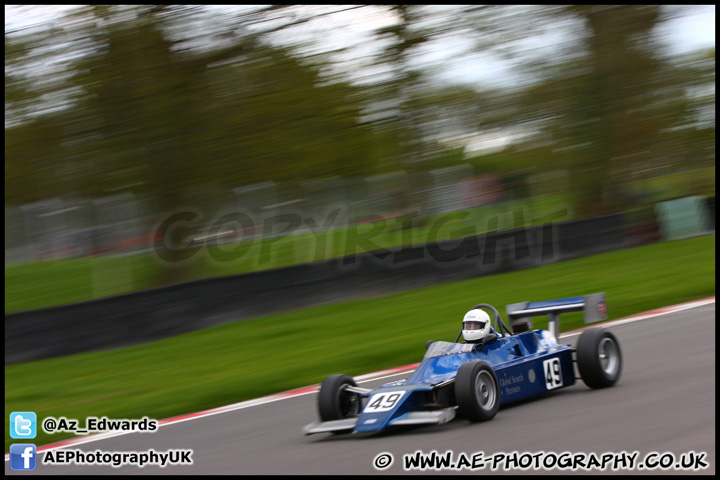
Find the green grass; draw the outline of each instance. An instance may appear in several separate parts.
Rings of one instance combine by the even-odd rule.
[[[527,270],[435,286],[379,298],[323,306],[228,324],[130,348],[102,351],[5,367],[5,400],[6,420],[12,411],[35,411],[39,420],[49,416],[81,419],[90,416],[117,418],[163,418],[224,405],[290,389],[319,383],[326,375],[334,373],[361,374],[420,361],[427,339],[453,341],[464,313],[476,303],[492,303],[502,314],[506,304],[527,300],[536,301],[605,291],[611,320],[658,307],[715,295],[715,235],[685,240],[660,243],[634,249],[623,250]],[[560,319],[563,332],[583,325],[581,314],[567,314]],[[68,435],[48,435],[40,430],[35,443],[39,445],[60,440]],[[546,322],[535,319],[535,328],[545,328]],[[315,412],[297,412],[312,420]],[[6,430],[5,451],[12,442]]]
[[[184,263],[185,277],[176,281],[184,281],[246,273],[339,257],[365,251],[438,241],[484,233],[491,230],[533,225],[549,221],[559,222],[570,218],[562,195],[510,202],[504,205],[483,207],[420,219],[413,219],[412,229],[403,229],[401,220],[392,220],[311,233],[300,233],[262,241],[261,237],[243,244],[230,245],[209,249],[204,247]],[[62,305],[141,290],[156,286],[165,266],[155,253],[119,257],[101,256],[91,258],[41,261],[5,266],[5,313]],[[276,231],[284,226],[278,225]]]
[[[646,203],[652,204],[670,199],[686,196],[699,195],[704,197],[715,195],[715,166],[673,173],[640,180],[633,181],[630,185],[634,192],[646,194]]]
[[[151,287],[159,271],[157,262],[149,255],[138,255],[125,257],[110,257],[106,256],[71,260],[48,260],[5,266],[5,312],[12,312],[68,304],[108,296],[126,293]]]

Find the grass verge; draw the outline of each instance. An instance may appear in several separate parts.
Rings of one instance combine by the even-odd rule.
[[[163,418],[224,405],[320,382],[327,374],[344,373],[355,375],[421,361],[426,339],[454,341],[464,313],[476,303],[491,303],[503,314],[506,304],[527,300],[537,301],[605,291],[611,320],[667,305],[715,295],[715,235],[662,243],[598,255],[522,271],[440,285],[374,299],[333,304],[219,326],[131,348],[102,351],[5,367],[5,400],[6,420],[12,411],[35,411],[39,420],[49,416],[83,420],[88,416],[119,418]],[[561,318],[561,331],[571,330],[583,325],[581,314],[567,314]],[[69,437],[62,434],[46,435],[40,427],[35,443],[41,445]],[[546,321],[537,318],[535,328],[546,328]],[[314,420],[315,411],[297,413]],[[12,442],[6,429],[5,450]]]

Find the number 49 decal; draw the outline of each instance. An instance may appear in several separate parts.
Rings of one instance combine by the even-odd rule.
[[[563,385],[562,378],[560,361],[559,358],[552,358],[554,359],[547,360],[543,362],[543,367],[545,379],[546,386],[548,390],[552,389],[557,388]]]
[[[384,392],[373,395],[368,401],[363,412],[380,412],[389,410],[395,407],[400,399],[404,395],[405,391],[393,391],[389,392]]]

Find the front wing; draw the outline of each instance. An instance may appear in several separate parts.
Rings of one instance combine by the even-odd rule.
[[[456,407],[451,407],[440,410],[424,411],[416,411],[407,413],[389,421],[387,426],[417,425],[424,424],[443,424],[451,421],[455,417]],[[328,432],[341,433],[353,431],[357,424],[359,417],[322,422],[314,422],[305,426],[302,431],[306,435]]]

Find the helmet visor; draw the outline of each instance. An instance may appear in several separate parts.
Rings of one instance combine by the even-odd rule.
[[[473,321],[467,321],[463,322],[463,326],[464,330],[470,330],[468,331],[476,330],[480,330],[484,328],[485,328],[486,323],[487,322],[483,321],[471,320]]]

